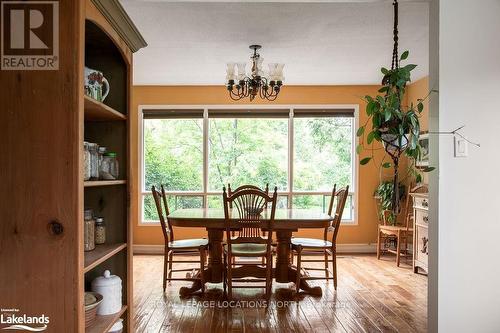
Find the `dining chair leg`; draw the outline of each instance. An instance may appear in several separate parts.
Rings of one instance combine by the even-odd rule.
[[[336,248],[334,245],[332,248],[332,259],[333,275],[334,285],[334,289],[337,290],[337,269],[336,252]]]
[[[167,284],[167,279],[168,261],[168,248],[165,248],[164,257],[163,274],[163,292],[165,292]]]
[[[325,272],[326,280],[328,283],[329,279],[329,267],[328,263],[329,261],[327,249],[324,249],[324,260]]]
[[[297,263],[296,282],[296,293],[299,293],[300,287],[301,268],[301,255],[302,247],[299,245],[297,248]]]
[[[399,229],[398,232],[396,242],[396,259],[397,267],[401,266],[400,265],[400,252],[401,234]]]
[[[381,245],[381,234],[380,230],[378,230],[377,243],[377,259],[380,259]]]
[[[266,259],[266,299],[269,300],[271,295],[272,287],[272,254],[270,255],[268,255]]]
[[[291,265],[295,264],[294,263],[294,255],[293,251],[290,251],[290,257]]]
[[[227,271],[228,267],[227,262],[227,257],[225,253],[224,252],[223,259],[223,292],[226,297],[227,293]]]
[[[173,257],[173,253],[171,250],[169,254],[168,258],[169,256],[169,260],[168,267],[169,265],[168,271],[168,275],[169,279],[172,278],[172,265]]]
[[[229,264],[227,270],[227,275],[228,293],[228,299],[231,300],[232,300],[232,264]],[[229,262],[232,262],[233,257],[230,255],[228,256]]]
[[[204,275],[205,261],[206,261],[205,257],[205,253],[206,251],[204,247],[202,247],[199,249],[200,255],[200,273],[201,285],[201,289],[202,295],[205,291],[205,280]]]
[[[409,243],[409,236],[407,232],[405,234],[405,254],[407,259],[409,251],[408,249],[409,245],[408,247]]]

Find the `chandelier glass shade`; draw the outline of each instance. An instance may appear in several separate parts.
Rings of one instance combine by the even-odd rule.
[[[249,73],[246,72],[246,63],[237,63],[233,62],[227,63],[226,76],[226,85],[230,98],[234,100],[239,100],[248,97],[251,101],[258,96],[263,99],[274,101],[277,97],[282,87],[284,78],[283,73],[284,64],[278,63],[268,63],[268,71],[264,70],[263,65],[263,59],[257,51],[262,47],[259,45],[251,45],[250,47],[253,51],[251,58],[251,68]]]

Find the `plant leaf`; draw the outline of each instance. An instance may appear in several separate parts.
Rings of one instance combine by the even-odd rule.
[[[356,153],[359,154],[362,152],[363,148],[364,147],[360,144],[358,144],[358,146],[356,148]]]
[[[375,102],[370,102],[367,104],[366,111],[367,115],[370,116],[373,114],[375,106]]]
[[[367,137],[367,143],[370,144],[372,143],[375,137],[375,133],[373,131],[369,133]]]
[[[403,52],[400,58],[400,60],[404,60],[408,58],[409,52],[408,50],[407,50]]]
[[[365,131],[365,127],[363,126],[362,126],[358,128],[357,132],[357,136],[359,137],[363,135]]]
[[[417,104],[417,109],[420,114],[423,110],[423,104],[424,103],[420,102]]]
[[[392,114],[389,109],[386,109],[385,112],[385,120],[386,122],[390,120],[392,118]]]
[[[365,157],[367,158],[363,158],[360,162],[361,165],[365,165],[370,162],[371,158],[372,157]]]
[[[435,171],[435,167],[426,167],[421,170],[426,173],[433,171],[434,169]]]
[[[417,174],[416,177],[416,181],[417,183],[421,183],[422,182],[422,178],[421,174]]]
[[[409,64],[404,67],[403,68],[404,70],[408,72],[408,76],[409,76],[409,72],[416,68],[418,66],[414,64]]]
[[[389,89],[389,87],[387,86],[385,86],[381,88],[377,91],[380,93],[384,93],[388,91]]]
[[[390,168],[391,167],[391,163],[387,162],[386,162],[382,164],[382,167],[385,168]]]

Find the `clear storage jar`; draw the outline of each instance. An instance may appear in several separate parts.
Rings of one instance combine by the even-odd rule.
[[[98,167],[99,179],[102,179],[100,173],[102,162],[105,152],[106,154],[107,148],[103,146],[99,146],[98,151]]]
[[[117,158],[116,159],[117,154],[114,152],[106,152],[103,157],[103,158],[100,169],[100,175],[101,179],[107,180],[111,180],[118,179],[119,175],[119,166]]]
[[[98,148],[98,144],[94,143],[88,143],[88,148],[90,153],[91,159],[91,174],[90,179],[93,180],[98,180],[99,178],[99,161]]]
[[[91,175],[91,155],[89,149],[88,142],[84,142],[83,158],[84,162],[83,175],[84,181],[86,181],[90,179]]]
[[[96,245],[100,244],[104,244],[106,240],[106,228],[105,224],[104,219],[103,217],[96,217],[95,220],[95,243]]]
[[[88,209],[84,211],[84,251],[91,251],[95,249],[95,221],[93,217],[93,211],[90,209]]]

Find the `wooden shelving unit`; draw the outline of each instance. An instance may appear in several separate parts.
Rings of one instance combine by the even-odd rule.
[[[99,333],[108,332],[109,330],[118,319],[124,314],[127,309],[127,306],[123,306],[119,312],[118,313],[109,315],[101,316],[98,315],[95,322],[90,326],[86,328],[86,333]]]
[[[129,202],[131,187],[130,142],[133,53],[147,45],[119,0],[78,0],[47,4],[47,13],[57,13],[54,28],[46,24],[35,33],[44,42],[57,40],[58,47],[51,47],[45,55],[54,61],[52,70],[1,71],[0,114],[5,156],[9,156],[9,163],[4,163],[7,177],[3,177],[1,199],[3,205],[8,211],[8,217],[1,220],[0,251],[1,306],[11,305],[19,310],[18,316],[43,315],[50,320],[46,332],[105,333],[119,317],[124,319],[124,332],[133,332],[132,275],[132,229],[130,225]],[[85,291],[90,291],[92,281],[106,270],[122,279],[122,310],[115,315],[100,317],[92,327],[85,329]],[[118,181],[84,182],[84,141],[96,143],[115,153],[119,163]],[[103,217],[106,225],[106,243],[92,252],[84,253],[84,209],[92,209],[95,216]],[[109,83],[110,90],[102,104],[85,96],[85,68],[101,72]],[[8,281],[25,281],[22,283],[8,283]],[[16,135],[22,129],[23,135]]]
[[[84,187],[90,187],[109,186],[120,185],[127,184],[127,181],[125,180],[99,180],[95,181],[85,181],[84,183]]]
[[[93,251],[85,252],[84,257],[84,272],[86,273],[92,269],[121,251],[127,247],[127,243],[119,243],[117,244],[108,244],[96,245],[96,247]]]
[[[126,120],[127,118],[125,115],[117,111],[101,102],[99,102],[85,95],[84,98],[84,115],[85,121],[113,121]]]
[[[109,82],[110,90],[103,102],[97,101],[81,92],[83,100],[83,140],[106,147],[108,152],[116,153],[119,166],[118,180],[83,181],[83,209],[93,209],[94,215],[103,217],[106,225],[106,243],[97,246],[93,251],[84,252],[81,270],[84,288],[81,292],[90,291],[92,281],[106,270],[122,279],[122,310],[114,315],[99,316],[93,325],[84,329],[81,325],[79,332],[106,333],[119,318],[123,318],[124,332],[133,332],[132,315],[132,229],[130,225],[129,209],[130,185],[128,181],[130,172],[129,143],[130,139],[129,112],[131,103],[132,53],[145,46],[146,44],[118,1],[86,0],[85,15],[85,38],[84,61],[80,70],[84,72],[83,66],[101,73]]]

